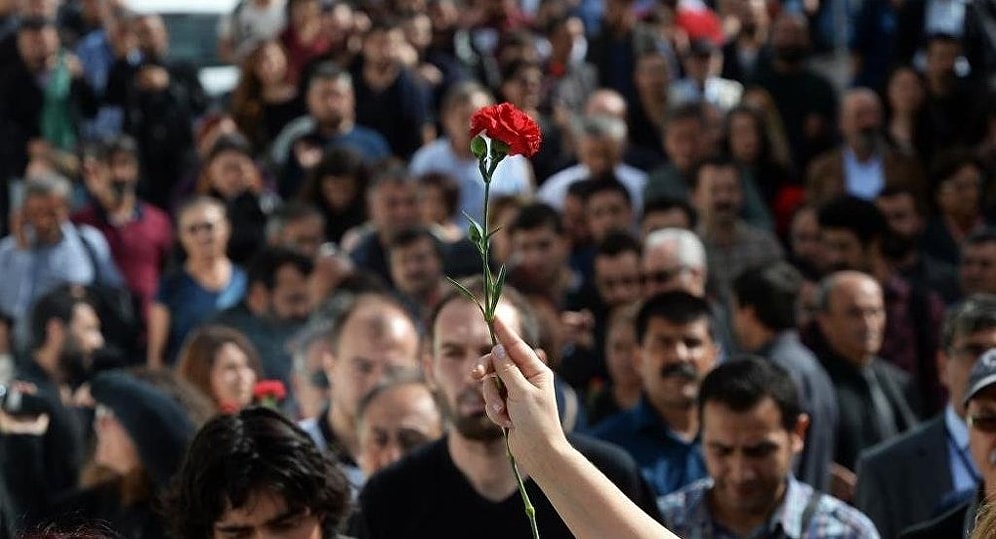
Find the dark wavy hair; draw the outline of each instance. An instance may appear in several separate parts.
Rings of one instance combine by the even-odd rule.
[[[322,520],[323,537],[333,538],[350,507],[350,488],[346,478],[333,459],[321,451],[304,431],[280,413],[268,408],[252,407],[233,415],[218,416],[203,427],[192,442],[180,471],[164,501],[165,510],[174,537],[185,539],[206,539],[212,536],[214,525],[228,508],[243,508],[253,495],[262,492],[270,492],[283,498],[290,510],[307,508]]]

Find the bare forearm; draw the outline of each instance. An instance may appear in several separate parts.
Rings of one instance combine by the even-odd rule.
[[[676,537],[637,506],[588,460],[580,453],[568,445],[565,440],[530,467],[531,477],[541,488],[571,531],[580,539],[612,537],[623,539],[660,539]]]

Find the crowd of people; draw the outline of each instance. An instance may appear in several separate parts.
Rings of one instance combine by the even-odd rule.
[[[996,526],[996,408],[996,152],[996,1],[894,0],[851,2],[780,0],[240,0],[218,22],[218,53],[239,71],[235,89],[218,95],[204,89],[197,68],[173,55],[169,24],[123,0],[0,0],[0,537],[360,537],[527,537],[531,533],[507,451],[518,457],[541,537],[715,537],[963,538]],[[536,156],[509,156],[496,168],[488,200],[469,132],[470,117],[481,107],[508,101],[538,121],[544,142]],[[492,268],[508,276],[494,336],[467,292],[484,295],[481,255],[466,236],[466,219],[486,216]]]

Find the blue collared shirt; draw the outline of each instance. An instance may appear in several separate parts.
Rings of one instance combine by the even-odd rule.
[[[948,459],[952,480],[952,487],[954,492],[960,492],[968,490],[974,490],[978,484],[980,475],[969,451],[969,436],[967,424],[958,417],[954,411],[953,407],[950,403],[946,406],[944,419],[948,440]]]
[[[856,509],[831,496],[822,494],[805,523],[806,511],[814,492],[811,487],[789,475],[787,489],[782,502],[767,521],[745,537],[752,539],[797,538],[820,539],[877,539],[879,535],[874,525],[868,517]],[[665,525],[678,536],[687,539],[743,539],[714,520],[709,511],[707,495],[713,484],[712,479],[706,478],[670,495],[661,497],[658,503]]]
[[[699,439],[686,441],[673,432],[664,422],[646,399],[642,398],[633,409],[618,413],[599,424],[592,433],[596,437],[624,448],[637,462],[644,477],[659,496],[668,494],[707,476]]]
[[[851,149],[845,146],[843,150],[845,188],[847,193],[863,199],[870,200],[877,196],[885,185],[884,165],[881,155],[876,154],[864,162],[859,161],[857,157]]]

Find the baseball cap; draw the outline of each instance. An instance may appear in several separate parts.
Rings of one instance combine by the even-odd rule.
[[[996,385],[996,348],[992,348],[987,351],[977,360],[970,373],[968,387],[962,404],[967,407],[969,401],[973,398],[980,392],[990,386]]]

